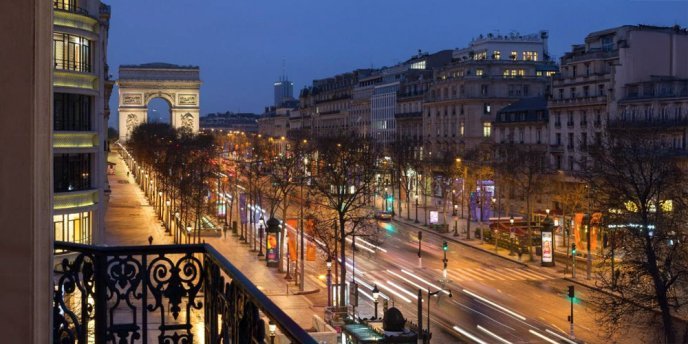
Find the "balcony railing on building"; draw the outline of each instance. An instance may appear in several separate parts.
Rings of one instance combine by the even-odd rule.
[[[71,243],[55,242],[55,253],[53,319],[53,343],[150,343],[265,343],[274,333],[266,333],[266,323],[274,323],[281,333],[293,343],[315,343],[314,339],[271,301],[234,266],[211,246],[206,244],[114,247],[89,246]]]

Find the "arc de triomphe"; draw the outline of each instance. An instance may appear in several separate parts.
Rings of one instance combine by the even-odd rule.
[[[119,89],[119,137],[122,142],[128,140],[134,127],[141,123],[147,122],[147,107],[151,99],[160,98],[168,102],[170,107],[171,125],[176,128],[186,127],[195,132],[199,131],[200,99],[200,68],[195,66],[182,66],[164,63],[149,63],[138,65],[122,65],[119,69],[119,78],[117,82]]]

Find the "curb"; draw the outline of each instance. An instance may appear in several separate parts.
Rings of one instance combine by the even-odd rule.
[[[525,267],[531,267],[527,263],[516,261],[510,258],[502,256],[493,252],[470,244],[462,241],[462,240],[454,238],[450,236],[446,236],[414,223],[409,223],[405,221],[393,220],[399,223],[410,225],[423,231],[445,239],[482,252],[487,253],[494,256]]]

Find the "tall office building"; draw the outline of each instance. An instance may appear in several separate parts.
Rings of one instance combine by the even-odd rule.
[[[106,144],[109,109],[107,105],[113,84],[109,79],[106,59],[110,11],[110,7],[97,0],[55,0],[53,23],[53,165],[53,227],[55,240],[92,244],[101,240],[104,223],[104,193],[106,182]]]
[[[289,81],[285,74],[279,80],[274,83],[274,106],[277,108],[281,107],[284,102],[290,101],[294,100],[293,93],[293,82]]]

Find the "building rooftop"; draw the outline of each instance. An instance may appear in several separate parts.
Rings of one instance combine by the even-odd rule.
[[[501,109],[499,112],[519,112],[537,110],[547,110],[547,99],[541,96],[537,97],[524,98]]]
[[[160,62],[155,62],[151,63],[148,63],[136,65],[121,65],[120,68],[146,69],[199,69],[199,66],[185,65],[180,65],[168,63]]]

